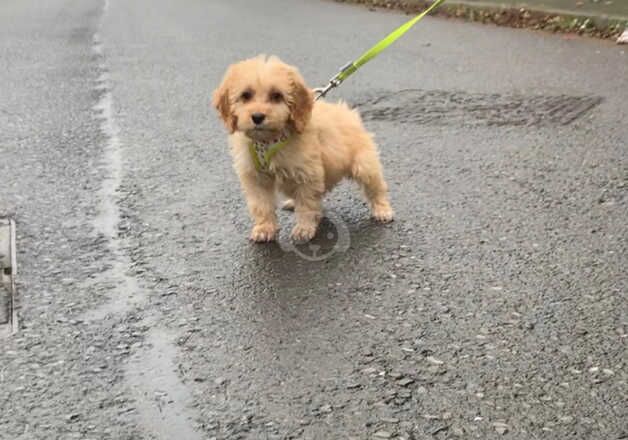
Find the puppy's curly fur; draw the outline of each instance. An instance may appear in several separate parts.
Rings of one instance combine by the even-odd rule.
[[[289,198],[288,205],[293,205],[296,213],[296,224],[292,232],[292,238],[299,241],[309,240],[314,237],[321,218],[322,197],[344,178],[351,178],[360,184],[371,207],[373,217],[380,222],[392,222],[393,214],[376,146],[371,136],[364,128],[359,114],[342,102],[333,104],[320,100],[315,102],[312,90],[308,88],[297,69],[284,63],[276,57],[267,57],[263,55],[229,66],[222,82],[213,95],[213,103],[230,134],[229,138],[235,168],[240,180],[254,224],[250,238],[257,242],[273,241],[279,229],[276,213],[276,194],[281,193]],[[282,133],[289,133],[287,143],[272,159],[266,172],[258,172],[250,155],[249,148],[251,141],[270,142]]]

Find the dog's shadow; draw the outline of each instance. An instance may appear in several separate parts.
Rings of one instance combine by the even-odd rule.
[[[251,244],[244,252],[243,258],[248,262],[246,270],[250,272],[241,276],[256,278],[256,284],[264,285],[263,294],[254,296],[254,301],[260,301],[266,304],[276,302],[288,304],[292,301],[299,301],[304,296],[316,295],[329,297],[326,286],[340,282],[351,282],[361,278],[368,279],[370,274],[369,264],[378,264],[374,260],[374,250],[385,248],[392,226],[380,225],[369,219],[354,220],[343,215],[325,216],[322,221],[316,236],[311,242],[301,244],[290,241],[287,232],[282,232],[279,242],[262,245]]]
[[[328,220],[324,220],[315,238],[311,243],[290,247],[277,243],[262,245],[251,244],[246,251],[248,273],[240,273],[245,278],[255,280],[253,292],[247,296],[248,317],[255,316],[248,321],[256,330],[256,343],[263,344],[267,341],[309,339],[313,328],[327,329],[327,322],[333,322],[345,314],[347,310],[353,310],[359,307],[360,297],[357,292],[362,284],[370,279],[370,263],[373,259],[373,248],[382,245],[387,235],[386,228],[367,220],[346,224],[349,237],[349,246],[329,252],[337,243],[339,230]]]

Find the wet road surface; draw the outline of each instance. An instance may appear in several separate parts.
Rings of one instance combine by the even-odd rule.
[[[0,4],[0,213],[13,213],[18,220],[20,273],[20,333],[0,343],[0,439],[267,439],[628,438],[627,305],[627,229],[628,53],[610,43],[429,18],[386,53],[363,69],[332,96],[355,103],[378,140],[398,220],[386,227],[369,221],[368,210],[351,185],[342,185],[327,198],[328,219],[314,247],[279,244],[258,247],[246,241],[250,224],[226,148],[225,134],[208,101],[227,64],[258,53],[273,53],[299,66],[312,86],[322,85],[340,66],[404,20],[404,16],[328,2],[297,0],[206,2],[55,0],[44,3],[10,0]],[[283,234],[290,229],[291,214],[282,213]]]

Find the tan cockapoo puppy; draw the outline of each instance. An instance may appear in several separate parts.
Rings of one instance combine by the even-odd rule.
[[[295,207],[296,223],[291,235],[294,240],[306,241],[314,238],[322,215],[321,206],[323,196],[344,178],[351,178],[361,186],[372,210],[373,217],[380,222],[392,222],[393,214],[376,146],[370,134],[365,130],[358,112],[349,108],[345,103],[330,103],[320,100],[315,102],[313,91],[307,87],[298,70],[275,57],[260,56],[240,62],[229,67],[221,84],[213,94],[213,102],[230,134],[229,138],[235,168],[240,180],[254,224],[250,238],[258,243],[275,240],[279,228],[276,212],[277,193],[288,197],[286,206]],[[264,152],[278,142],[285,143],[268,162],[264,161]],[[264,168],[256,167],[256,161],[260,161]]]

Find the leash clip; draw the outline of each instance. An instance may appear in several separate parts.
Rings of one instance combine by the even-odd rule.
[[[328,92],[339,85],[341,83],[334,81],[330,80],[330,82],[324,87],[317,88],[313,89],[313,90],[315,94],[315,101],[325,97]]]
[[[343,82],[345,78],[357,70],[355,67],[353,62],[350,62],[341,68],[339,72],[331,78],[326,86],[314,89],[315,96],[315,100],[325,97],[328,92],[337,87]]]

